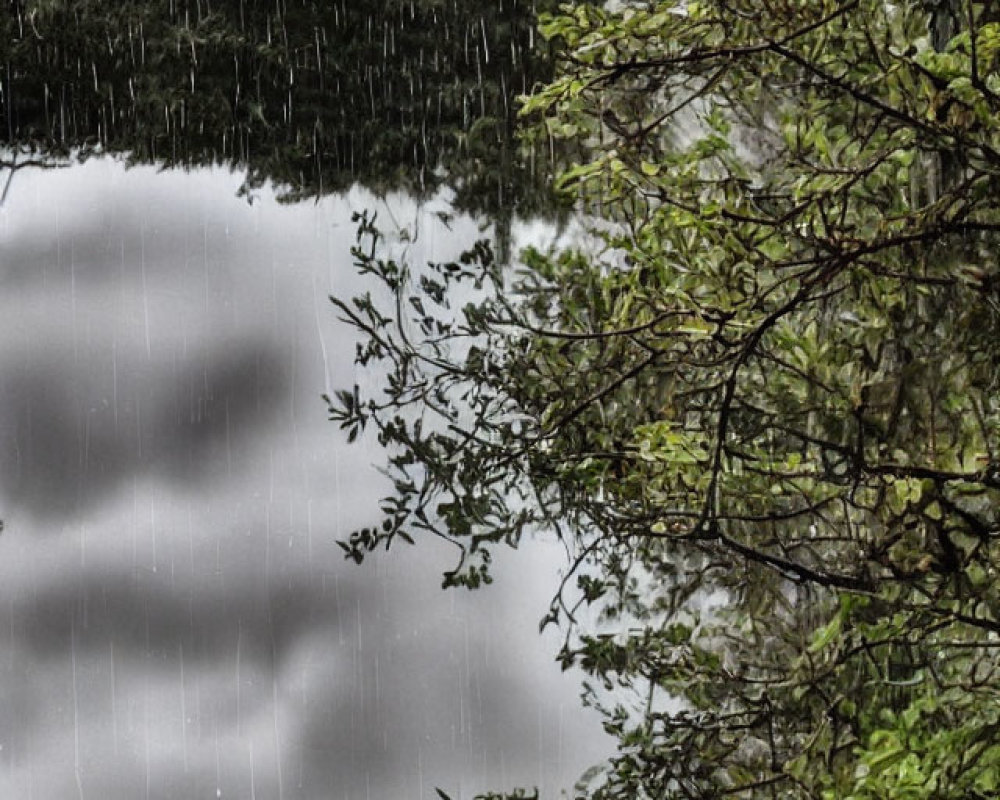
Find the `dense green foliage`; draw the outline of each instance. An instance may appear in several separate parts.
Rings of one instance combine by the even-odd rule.
[[[564,540],[572,560],[549,619],[566,627],[562,660],[589,673],[588,700],[601,708],[621,747],[610,765],[578,788],[592,798],[994,798],[1000,781],[1000,590],[996,578],[1000,557],[1000,273],[996,260],[1000,212],[1000,21],[989,2],[696,1],[627,3],[617,13],[580,2],[542,20],[542,29],[564,54],[557,79],[525,102],[534,133],[584,145],[592,155],[563,174],[560,185],[603,223],[590,246],[552,254],[527,252],[516,276],[500,270],[483,244],[455,263],[419,269],[383,257],[374,223],[363,218],[356,258],[389,289],[336,305],[366,336],[357,361],[388,371],[384,394],[343,391],[331,401],[331,415],[354,435],[370,425],[388,448],[396,494],[383,502],[384,524],[355,533],[344,548],[357,560],[378,546],[432,532],[456,544],[462,559],[445,583],[477,586],[488,577],[490,549],[548,529]]]
[[[269,179],[282,186],[290,199],[343,190],[358,182],[379,192],[402,189],[421,195],[445,184],[455,190],[457,207],[507,220],[515,210],[535,213],[549,202],[542,165],[516,146],[514,97],[552,74],[549,62],[533,29],[536,4],[526,0],[442,2],[438,0],[381,0],[321,2],[310,0],[132,0],[110,3],[99,0],[4,0],[0,23],[0,142],[21,152],[20,163],[37,156],[125,154],[134,161],[172,166],[226,164],[248,172],[248,190]]]

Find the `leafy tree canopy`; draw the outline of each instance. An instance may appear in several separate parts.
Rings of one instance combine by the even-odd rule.
[[[544,189],[544,157],[520,150],[513,138],[516,95],[551,75],[550,61],[533,29],[535,9],[555,6],[550,0],[462,0],[335,0],[122,0],[3,0],[0,16],[0,144],[20,155],[14,165],[56,157],[123,154],[135,162],[174,166],[225,164],[248,172],[248,191],[270,179],[292,200],[345,189],[358,182],[376,191],[404,190],[420,195],[446,185],[455,191],[457,208],[509,220],[513,210],[532,214],[550,207],[551,194]]]
[[[594,245],[553,253],[525,252],[517,274],[499,268],[483,243],[455,262],[418,269],[383,256],[374,222],[363,217],[355,258],[387,288],[336,306],[364,335],[357,362],[387,371],[385,392],[343,391],[331,400],[331,415],[354,436],[368,425],[386,446],[396,493],[383,502],[383,525],[356,532],[343,547],[356,560],[376,547],[430,533],[454,542],[462,556],[444,583],[475,587],[488,578],[491,550],[545,529],[565,541],[572,560],[548,619],[567,631],[560,659],[589,673],[587,699],[602,709],[620,748],[610,764],[578,787],[591,798],[995,798],[1000,782],[1000,586],[996,578],[1000,557],[1000,273],[996,261],[1000,220],[1000,18],[991,2],[698,0],[624,3],[615,11],[579,2],[541,20],[541,30],[562,52],[557,79],[524,102],[533,135],[569,140],[590,153],[559,179],[599,224]]]

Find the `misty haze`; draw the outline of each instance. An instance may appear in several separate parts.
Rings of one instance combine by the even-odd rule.
[[[328,417],[322,393],[367,379],[352,367],[354,342],[326,298],[360,290],[350,262],[351,210],[370,206],[419,234],[407,249],[415,263],[453,254],[480,234],[467,217],[442,225],[443,200],[380,199],[359,190],[307,204],[279,205],[266,187],[250,203],[236,195],[242,178],[220,169],[160,172],[101,159],[68,169],[18,171],[0,213],[0,326],[0,486],[5,527],[0,546],[0,796],[41,800],[163,798],[397,799],[433,797],[436,786],[461,799],[487,789],[537,786],[552,797],[605,752],[597,721],[579,708],[577,683],[551,662],[559,642],[536,634],[561,565],[559,549],[538,543],[497,566],[497,584],[475,594],[440,591],[440,574],[452,565],[453,553],[431,542],[374,557],[359,568],[345,561],[336,540],[377,518],[382,479],[370,465],[380,460],[373,442],[348,446]]]

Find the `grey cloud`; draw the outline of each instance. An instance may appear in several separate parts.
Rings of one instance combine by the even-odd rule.
[[[239,458],[242,446],[272,421],[288,391],[286,369],[273,345],[251,341],[229,351],[201,354],[159,365],[129,352],[107,358],[76,359],[72,353],[37,348],[19,363],[0,365],[0,477],[13,504],[41,516],[77,514],[144,470],[163,472],[178,480],[199,481],[219,462]]]

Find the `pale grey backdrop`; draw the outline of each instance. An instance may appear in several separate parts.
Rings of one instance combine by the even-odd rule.
[[[418,260],[449,253],[478,234],[474,223],[457,219],[453,235],[439,224],[440,201],[419,209],[402,197],[381,201],[362,194],[285,207],[263,190],[252,205],[235,196],[241,179],[220,171],[161,173],[97,160],[74,169],[19,172],[0,215],[0,514],[7,524],[0,541],[0,797],[44,800],[162,798],[402,799],[434,797],[434,785],[465,799],[476,790],[538,784],[552,797],[607,748],[596,718],[579,709],[577,678],[561,675],[551,660],[558,642],[536,635],[560,561],[557,548],[537,545],[501,560],[498,585],[478,594],[440,592],[440,575],[452,555],[433,542],[355,567],[344,562],[334,540],[372,517],[382,483],[369,464],[380,456],[369,444],[346,447],[319,397],[324,390],[354,383],[353,344],[325,296],[357,288],[350,265],[351,209],[371,205],[416,236],[410,252]],[[547,235],[543,225],[521,229],[521,238]]]

